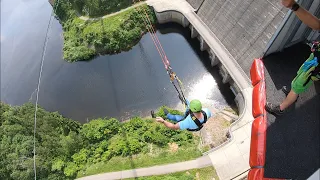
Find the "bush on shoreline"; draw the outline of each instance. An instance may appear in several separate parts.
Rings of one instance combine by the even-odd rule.
[[[97,18],[94,20],[82,20],[77,16],[77,12],[70,2],[66,1],[62,1],[54,6],[56,10],[55,12],[63,27],[64,32],[63,35],[64,37],[63,58],[70,62],[85,60],[88,60],[99,54],[112,54],[131,49],[140,39],[143,34],[147,32],[147,28],[144,21],[146,11],[153,25],[155,24],[156,18],[153,10],[144,4],[139,6],[137,8],[132,8],[118,14],[105,18]]]

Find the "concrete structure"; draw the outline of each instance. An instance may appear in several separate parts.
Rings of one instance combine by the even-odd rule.
[[[205,0],[187,0],[187,1],[194,9],[198,10],[204,1]]]
[[[253,59],[258,58],[263,56],[266,46],[279,26],[288,10],[282,6],[280,0],[205,0],[197,14],[200,18],[216,36],[230,53],[247,74],[249,77],[249,70]]]
[[[249,168],[249,155],[251,131],[251,123],[253,119],[251,114],[252,88],[249,80],[246,74],[223,44],[204,22],[199,17],[195,12],[195,9],[184,0],[177,0],[173,1],[167,0],[149,0],[147,3],[154,8],[157,18],[159,23],[174,22],[181,24],[183,27],[187,27],[191,29],[191,37],[199,39],[200,49],[209,53],[212,65],[218,65],[220,73],[224,83],[229,83],[236,96],[235,100],[238,106],[240,113],[239,119],[231,125],[229,131],[230,137],[227,142],[213,149],[206,153],[211,159],[212,163],[221,179],[230,179],[235,177],[242,173],[246,172]]]
[[[265,56],[278,51],[282,51],[283,49],[299,42],[305,41],[309,41],[320,40],[320,33],[308,27],[299,20],[291,10],[286,16],[275,33],[274,34],[272,38],[269,42],[266,47]],[[300,2],[301,5],[319,18],[320,18],[320,0],[304,0]]]

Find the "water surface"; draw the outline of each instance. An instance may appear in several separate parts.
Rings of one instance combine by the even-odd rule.
[[[52,111],[59,111],[62,115],[85,123],[89,119],[106,116],[118,118],[122,120],[138,115],[144,116],[148,114],[151,109],[155,109],[162,105],[177,107],[180,103],[175,90],[170,82],[158,53],[149,34],[144,35],[139,43],[129,51],[114,55],[99,56],[90,61],[71,63],[65,62],[62,58],[62,49],[63,45],[62,28],[58,21],[54,19],[50,28],[48,44],[44,64],[39,96],[39,104],[47,110]],[[52,8],[49,3],[38,0],[3,0],[1,6],[1,100],[12,105],[20,105],[29,101],[35,102],[35,90],[37,86],[42,52],[46,29]],[[221,108],[232,105],[234,97],[228,86],[222,84],[216,68],[212,68],[207,54],[199,51],[199,41],[190,39],[189,31],[175,24],[168,25],[159,27],[157,34],[170,61],[172,67],[184,84],[186,96],[190,99],[197,98],[203,101],[206,106]]]

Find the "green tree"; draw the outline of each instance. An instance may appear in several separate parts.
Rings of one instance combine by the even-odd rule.
[[[117,133],[120,127],[120,122],[117,120],[113,118],[112,118],[108,120],[106,119],[99,119],[93,120],[88,123],[83,125],[83,127],[81,131],[81,134],[92,143],[96,143],[102,140],[107,140]]]

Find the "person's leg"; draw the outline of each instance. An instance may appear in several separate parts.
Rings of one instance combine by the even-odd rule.
[[[295,103],[299,95],[296,93],[291,89],[289,93],[282,103],[280,105],[276,105],[269,102],[267,102],[265,107],[268,112],[273,114],[276,115],[282,115],[287,108],[294,103]]]
[[[298,75],[292,82],[291,88],[292,86],[292,88],[283,102],[279,105],[277,105],[267,102],[265,107],[267,111],[275,115],[282,115],[289,106],[296,102],[296,101],[300,94],[304,92],[311,86],[312,82],[312,81],[305,85],[304,84],[305,81],[304,81],[298,78],[301,77]]]
[[[291,105],[296,102],[297,99],[299,95],[297,94],[292,90],[291,90],[285,99],[280,105],[280,110],[283,111]]]
[[[177,122],[182,121],[180,120],[184,119],[184,116],[178,115],[174,115],[169,113],[166,115],[167,119]]]

